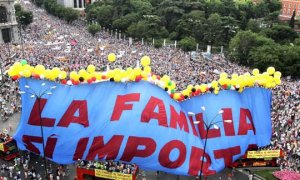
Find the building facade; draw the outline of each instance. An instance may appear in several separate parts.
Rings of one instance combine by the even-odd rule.
[[[57,3],[63,5],[65,7],[70,7],[76,9],[80,9],[78,10],[86,8],[87,5],[92,3],[98,0],[57,0]]]
[[[16,19],[14,5],[14,0],[0,0],[0,43],[18,43],[20,42],[18,25]]]
[[[282,8],[280,16],[280,19],[284,20],[288,20],[292,17],[293,11],[295,11],[296,17],[296,19],[300,19],[298,18],[300,15],[300,0],[281,0],[282,4]]]

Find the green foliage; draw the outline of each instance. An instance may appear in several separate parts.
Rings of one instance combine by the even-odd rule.
[[[248,22],[247,26],[247,30],[249,30],[256,33],[259,33],[261,29],[260,26],[260,22],[259,21],[254,19],[250,19]]]
[[[273,40],[265,37],[261,35],[254,33],[250,31],[241,31],[237,33],[237,35],[233,38],[232,38],[230,42],[229,47],[230,52],[229,55],[232,60],[244,65],[248,65],[251,66],[253,65],[253,61],[249,58],[249,54],[252,49],[260,46],[267,45],[271,45],[275,44]]]
[[[45,0],[44,2],[43,0],[44,7],[47,12],[58,17],[67,21],[67,23],[70,23],[79,18],[79,13],[78,11],[71,8],[66,8],[63,6],[59,4],[54,0]],[[41,0],[39,1],[35,1],[35,3],[39,3],[42,2]]]
[[[294,39],[298,37],[297,33],[290,27],[285,25],[275,25],[271,28],[265,29],[260,33],[263,35],[274,40],[275,42],[280,43],[290,43],[294,41]]]
[[[191,51],[196,49],[197,42],[196,42],[195,38],[191,37],[186,37],[182,39],[179,41],[179,46],[185,51]]]
[[[112,19],[113,13],[113,6],[109,5],[102,5],[104,6],[97,7],[97,11],[96,18],[97,16],[97,21],[100,25],[104,27],[111,28],[111,26],[113,18]]]
[[[274,44],[272,45],[266,45],[258,47],[255,48],[251,50],[249,58],[253,60],[254,62],[254,66],[261,69],[261,70],[265,70],[270,65],[274,66],[277,70],[281,71],[284,75],[291,75],[294,77],[300,77],[300,71],[299,73],[300,65],[300,59],[299,61],[300,53],[300,46],[291,46],[285,45],[283,46],[278,44]]]
[[[93,34],[91,35],[93,36],[98,32],[100,31],[100,25],[96,24],[92,24],[88,26],[88,29],[89,33]]]
[[[43,5],[44,1],[48,1],[46,0],[32,0],[32,2],[33,2],[39,7],[41,7]]]
[[[15,4],[14,6],[16,13],[22,10],[22,8],[20,4]]]
[[[30,11],[21,10],[21,11],[16,12],[16,16],[18,23],[19,23],[23,26],[21,27],[25,27],[31,23],[32,23],[33,19],[33,13]]]
[[[77,19],[78,19],[79,15],[79,12],[78,11],[71,8],[65,8],[64,12],[64,16],[62,17],[68,22],[66,23],[70,23]]]

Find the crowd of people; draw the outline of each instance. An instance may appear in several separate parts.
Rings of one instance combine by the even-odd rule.
[[[117,68],[135,67],[142,56],[147,55],[151,57],[151,64],[152,70],[155,74],[162,75],[167,74],[177,83],[177,90],[182,90],[190,84],[194,84],[208,83],[213,80],[217,80],[220,72],[243,74],[247,72],[251,72],[251,69],[224,60],[224,58],[217,58],[218,62],[202,59],[192,60],[190,54],[172,46],[167,46],[157,49],[150,44],[142,43],[138,41],[132,43],[122,34],[109,31],[102,29],[95,37],[87,32],[84,22],[78,20],[70,24],[48,14],[42,9],[38,8],[30,3],[26,3],[26,8],[33,12],[34,18],[32,23],[22,31],[23,46],[10,44],[9,49],[7,44],[1,45],[0,52],[3,58],[5,57],[4,69],[8,69],[16,60],[25,59],[32,65],[42,64],[47,68],[59,67],[67,71],[78,70],[91,64],[95,65],[98,70],[104,69],[108,64],[107,57],[108,53],[114,53],[118,56],[115,63],[108,65],[112,68]],[[289,78],[284,78],[281,85],[273,89],[272,104],[272,123],[273,133],[271,145],[268,148],[284,150],[285,156],[279,160],[281,169],[288,169],[300,172],[300,81]],[[21,110],[20,97],[17,93],[18,83],[6,78],[2,84],[0,97],[1,107],[1,120],[7,120],[9,116]]]
[[[134,164],[129,164],[121,162],[109,160],[107,161],[89,161],[79,160],[78,163],[78,167],[82,168],[91,169],[97,169],[106,170],[109,172],[116,172],[126,174],[134,174],[138,173],[138,166],[137,166]]]

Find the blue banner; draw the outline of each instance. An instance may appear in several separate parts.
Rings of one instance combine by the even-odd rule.
[[[43,141],[46,158],[61,164],[68,164],[80,159],[90,160],[99,159],[113,159],[138,164],[142,169],[165,171],[173,174],[186,175],[200,175],[203,157],[203,175],[209,175],[221,171],[226,166],[243,155],[249,145],[254,144],[261,146],[265,146],[269,144],[271,136],[271,120],[270,116],[271,100],[271,91],[263,88],[249,88],[240,93],[229,90],[221,91],[218,95],[210,94],[193,97],[180,103],[170,98],[168,93],[155,85],[145,82],[116,83],[108,81],[92,84],[86,84],[75,86],[64,85],[49,81],[21,78],[20,83],[20,90],[26,93],[22,93],[22,112],[21,121],[14,137],[20,149],[32,151],[37,154],[43,155]],[[205,148],[205,139],[207,139]]]

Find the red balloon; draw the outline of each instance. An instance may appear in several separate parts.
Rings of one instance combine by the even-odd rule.
[[[140,75],[136,76],[136,77],[135,81],[138,82],[143,78],[141,77],[143,76]]]
[[[93,81],[92,79],[88,79],[87,81],[90,85]]]
[[[18,79],[19,78],[18,75],[14,75],[13,77],[12,75],[12,80],[14,80],[14,81]]]
[[[96,77],[92,77],[92,81],[96,81]]]
[[[75,81],[71,83],[75,84],[73,85],[77,85],[81,82],[77,81],[73,80]]]
[[[102,74],[101,79],[105,80],[107,78],[105,77],[107,76],[103,75]]]
[[[170,96],[172,98],[174,98],[174,94],[171,93]]]
[[[61,81],[62,84],[66,84],[68,82],[64,79],[62,80]]]
[[[41,77],[37,74],[34,74],[34,78],[39,79]]]

